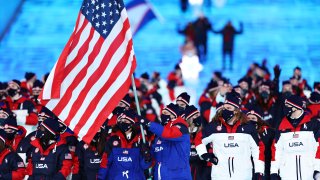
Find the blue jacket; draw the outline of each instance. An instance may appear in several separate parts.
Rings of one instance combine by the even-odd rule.
[[[1,153],[0,151],[0,179],[6,180],[17,179],[23,179],[25,175],[25,166],[20,156],[14,152],[8,149],[4,149]]]
[[[142,144],[142,140],[139,135],[132,131],[131,140],[127,140],[124,135],[121,131],[116,131],[115,133],[111,134],[111,136],[107,142],[106,151],[103,155],[101,164],[98,176],[98,179],[118,180],[127,179],[137,180],[141,180],[145,179],[144,170],[148,168],[151,164],[151,162],[146,162],[140,152],[139,145],[140,147],[140,140]]]
[[[170,121],[167,125],[163,126],[155,122],[151,122],[149,130],[157,135],[153,142],[151,151],[156,161],[154,169],[154,178],[157,180],[163,179],[168,180],[172,179],[191,180],[191,174],[189,162],[190,150],[190,138],[188,130],[188,126],[186,122],[180,116],[176,120]]]
[[[73,169],[72,180],[87,180],[96,179],[100,166],[102,156],[99,154],[95,148],[81,141],[78,145],[76,149],[76,158],[75,156],[76,161],[78,161],[77,165],[75,165]]]
[[[46,150],[43,150],[40,144],[40,141],[37,137],[35,140],[31,141],[32,149],[30,158],[28,164],[27,168],[27,172],[29,176],[29,180],[49,180],[53,179],[56,180],[65,179],[71,173],[72,163],[72,156],[65,141],[61,140],[56,143],[51,144]]]

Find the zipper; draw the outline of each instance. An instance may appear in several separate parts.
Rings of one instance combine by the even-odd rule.
[[[232,157],[232,171],[234,174],[234,157]]]
[[[230,165],[230,156],[228,159],[228,165],[230,178],[231,178],[231,174]]]
[[[298,156],[296,154],[296,174],[297,180],[299,180],[299,176],[298,173],[299,175],[298,162]]]
[[[299,168],[300,180],[302,180],[301,166],[301,155],[299,155],[299,162],[298,160],[299,164]]]
[[[159,163],[158,170],[158,180],[161,180],[161,176],[160,172],[161,168],[161,163]]]

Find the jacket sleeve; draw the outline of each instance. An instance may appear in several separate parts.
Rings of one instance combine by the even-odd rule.
[[[38,117],[35,111],[36,111],[34,105],[31,101],[28,100],[23,103],[24,109],[27,109],[28,110],[28,114],[29,114],[26,118],[26,124],[29,125],[37,125],[38,121]]]
[[[280,133],[279,130],[276,134],[271,146],[271,151],[272,153],[271,158],[272,156],[271,162],[271,166],[270,173],[273,174],[278,174],[280,166],[281,159],[283,152],[283,143],[280,137]]]
[[[316,135],[317,147],[316,155],[315,160],[315,171],[319,171],[320,173],[320,130],[319,130]]]
[[[2,178],[6,180],[17,179],[24,179],[25,175],[26,175],[26,171],[25,166],[21,157],[18,155],[14,153],[12,153],[8,159],[10,159],[10,171],[12,171],[8,173],[3,175]]]
[[[81,179],[82,174],[81,171],[82,173],[83,163],[83,153],[82,149],[83,150],[81,145],[83,144],[81,143],[79,143],[78,147],[76,149],[74,160],[74,166],[72,170],[72,180],[76,180]]]
[[[212,123],[210,124],[209,124],[203,129],[197,133],[195,139],[195,143],[197,154],[198,154],[200,158],[203,154],[208,153],[206,145],[213,141],[212,140],[213,136],[212,136],[214,132],[213,131],[213,127]]]
[[[251,131],[251,135],[249,138],[250,147],[253,160],[255,169],[255,173],[260,173],[264,174],[264,170],[266,168],[264,167],[265,163],[264,162],[265,158],[264,153],[265,149],[264,144],[259,138],[258,136],[258,132],[254,129],[252,133]]]
[[[71,169],[73,164],[72,160],[72,156],[67,147],[66,146],[65,150],[64,150],[59,154],[58,161],[57,163],[61,166],[60,170],[55,175],[53,178],[54,179],[64,179],[71,173]]]
[[[111,157],[112,157],[112,152],[108,155],[105,151],[102,156],[102,161],[101,159],[100,167],[97,178],[99,180],[103,180],[107,179],[108,171],[109,169],[108,168],[112,163],[112,158],[108,158]]]
[[[165,126],[163,126],[159,124],[154,122],[150,122],[150,125],[149,130],[159,136],[167,140],[174,141],[181,141],[184,139],[183,135],[188,134],[188,128],[184,125],[179,123],[172,126],[169,126],[168,124]]]

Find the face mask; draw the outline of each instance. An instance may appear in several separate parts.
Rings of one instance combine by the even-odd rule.
[[[124,107],[119,107],[119,106],[115,108],[112,113],[116,115],[120,115],[125,109]]]
[[[16,133],[15,132],[13,133],[6,133],[7,139],[11,141],[15,138]]]
[[[287,92],[283,92],[283,96],[286,98],[290,97],[292,94],[291,92],[285,91]]]
[[[292,115],[294,111],[293,112],[291,107],[286,107],[285,105],[284,112],[285,114],[288,119],[290,120]]]
[[[186,109],[183,107],[179,106],[178,109],[179,107],[179,111],[184,111]]]
[[[198,117],[193,120],[193,123],[196,127],[200,127],[202,122],[202,120],[201,116]]]
[[[14,97],[16,95],[18,91],[15,89],[9,88],[7,92],[9,96]]]
[[[92,142],[94,142],[94,143],[99,141],[100,137],[101,137],[101,133],[95,133],[97,134],[93,137]]]
[[[166,125],[171,118],[170,119],[170,115],[167,115],[161,114],[161,123],[163,126]]]
[[[189,126],[188,131],[189,129],[189,133],[193,133],[197,132],[198,128],[199,127],[193,127],[193,128],[192,130]]]
[[[234,116],[234,112],[232,111],[230,111],[226,109],[222,110],[222,116],[225,121],[226,122],[230,121],[233,117]]]
[[[295,77],[298,81],[299,80],[301,79],[301,75],[295,75]]]
[[[48,131],[46,129],[43,133],[42,137],[40,139],[41,144],[45,146],[43,147],[46,147],[50,145],[49,142],[52,142],[50,141],[55,140],[55,135],[54,135]]]
[[[247,94],[248,90],[246,89],[242,89],[242,95],[245,96]]]
[[[118,122],[118,126],[119,128],[122,132],[126,132],[132,128],[132,124],[120,122],[119,124]]]
[[[261,97],[264,99],[268,99],[269,97],[269,93],[266,91],[262,91],[261,93]]]

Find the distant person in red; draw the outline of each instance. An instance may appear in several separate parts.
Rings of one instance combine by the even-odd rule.
[[[181,34],[185,35],[185,39],[187,40],[191,40],[193,43],[195,40],[195,30],[194,25],[190,22],[189,22],[184,29],[178,29],[178,33]]]
[[[223,55],[223,70],[226,69],[226,56],[229,55],[230,63],[230,70],[232,70],[233,60],[233,55],[234,43],[235,35],[244,33],[243,32],[243,24],[241,21],[240,26],[240,30],[236,30],[234,26],[232,25],[231,21],[228,21],[224,28],[218,31],[213,30],[213,32],[218,34],[222,34],[223,38],[222,57]]]
[[[294,94],[299,96],[303,97],[305,96],[304,91],[305,90],[311,90],[311,87],[308,85],[307,80],[302,78],[302,71],[300,67],[296,67],[293,72],[293,75],[290,81],[293,86],[293,90]]]
[[[170,100],[173,101],[176,99],[175,96],[174,92],[174,88],[177,86],[183,86],[184,84],[183,82],[181,69],[179,65],[180,64],[177,64],[174,71],[170,72],[167,78],[168,82],[167,86],[169,93]]]
[[[8,95],[6,99],[6,103],[5,108],[8,108],[12,110],[26,110],[28,111],[28,115],[26,118],[26,124],[29,125],[37,125],[38,121],[37,111],[36,110],[32,101],[29,99],[21,95],[21,85],[20,81],[16,80],[13,80],[8,83],[8,87],[7,91]]]
[[[21,94],[26,97],[28,97],[32,95],[32,90],[34,83],[35,82],[37,77],[36,77],[35,73],[31,72],[26,72],[25,75],[25,80],[22,80],[21,83]]]

